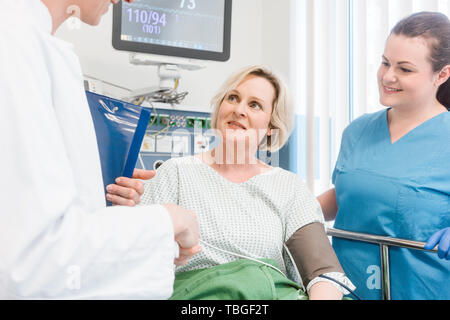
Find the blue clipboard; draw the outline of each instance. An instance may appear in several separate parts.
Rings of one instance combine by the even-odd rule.
[[[145,108],[90,92],[86,91],[87,98],[95,128],[101,164],[103,181],[105,189],[107,185],[114,183],[116,178],[122,176],[131,178],[137,161],[142,143],[150,118],[151,112]],[[108,201],[107,205],[112,205]]]

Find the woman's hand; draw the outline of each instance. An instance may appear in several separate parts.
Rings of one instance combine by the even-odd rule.
[[[120,177],[115,180],[116,184],[111,184],[107,186],[106,191],[107,189],[106,199],[114,205],[135,206],[140,203],[140,199],[144,191],[144,183],[140,180],[147,180],[152,178],[155,176],[156,172],[152,170],[147,170],[135,169],[132,178]]]
[[[450,260],[450,227],[447,227],[433,234],[428,240],[424,247],[424,249],[428,250],[432,250],[438,243],[438,257],[442,259]]]

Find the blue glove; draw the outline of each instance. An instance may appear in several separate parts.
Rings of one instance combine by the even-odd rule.
[[[439,244],[438,249],[438,257],[442,259],[450,260],[450,227],[443,229],[435,233],[429,238],[424,247],[424,249],[429,250],[433,249],[436,245],[437,244]]]

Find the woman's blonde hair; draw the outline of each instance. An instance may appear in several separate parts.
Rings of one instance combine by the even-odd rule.
[[[272,107],[272,112],[269,127],[272,133],[271,136],[266,136],[259,146],[259,150],[268,150],[271,152],[276,152],[286,143],[291,133],[294,126],[293,111],[289,101],[287,89],[283,82],[269,67],[260,65],[246,67],[231,75],[224,83],[217,94],[213,98],[211,102],[213,110],[211,116],[211,128],[217,129],[217,119],[220,107],[223,101],[229,92],[235,89],[247,76],[251,75],[263,78],[269,81],[275,89],[275,95]]]

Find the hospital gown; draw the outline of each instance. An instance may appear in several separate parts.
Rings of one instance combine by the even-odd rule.
[[[300,281],[296,270],[283,248],[284,243],[299,229],[308,224],[316,222],[323,223],[323,215],[319,204],[303,182],[293,173],[276,167],[267,172],[257,175],[242,183],[232,183],[195,156],[180,158],[173,158],[165,162],[158,170],[156,177],[145,183],[145,191],[142,197],[141,204],[171,202],[196,212],[198,216],[201,240],[207,243],[201,243],[203,251],[193,257],[186,266],[177,267],[177,272],[202,269],[234,261],[242,258],[222,251],[222,250],[253,258],[263,258],[275,260],[283,272],[296,281]],[[349,283],[347,278],[341,273],[330,272],[331,276],[345,283]],[[308,287],[320,279],[316,278],[311,281]]]
[[[72,45],[51,35],[52,21],[47,8],[40,0],[0,0],[0,28],[3,32],[0,48],[0,166],[2,170],[0,185],[0,299],[88,298],[143,298],[166,299],[172,294],[174,276],[173,267],[174,252],[173,227],[167,211],[161,206],[133,208],[121,207],[106,207],[96,137],[83,86],[83,80],[79,62]]]
[[[424,242],[435,232],[450,225],[450,112],[442,113],[420,125],[392,144],[387,121],[387,111],[383,110],[375,113],[364,115],[350,124],[348,128],[344,131],[340,153],[333,176],[333,181],[335,185],[338,210],[335,227],[339,229],[400,238]],[[391,299],[450,299],[450,261],[439,259],[436,253],[390,247]],[[346,273],[358,288],[356,292],[364,299],[381,299],[380,250],[377,244],[366,244],[334,238],[333,246]]]

